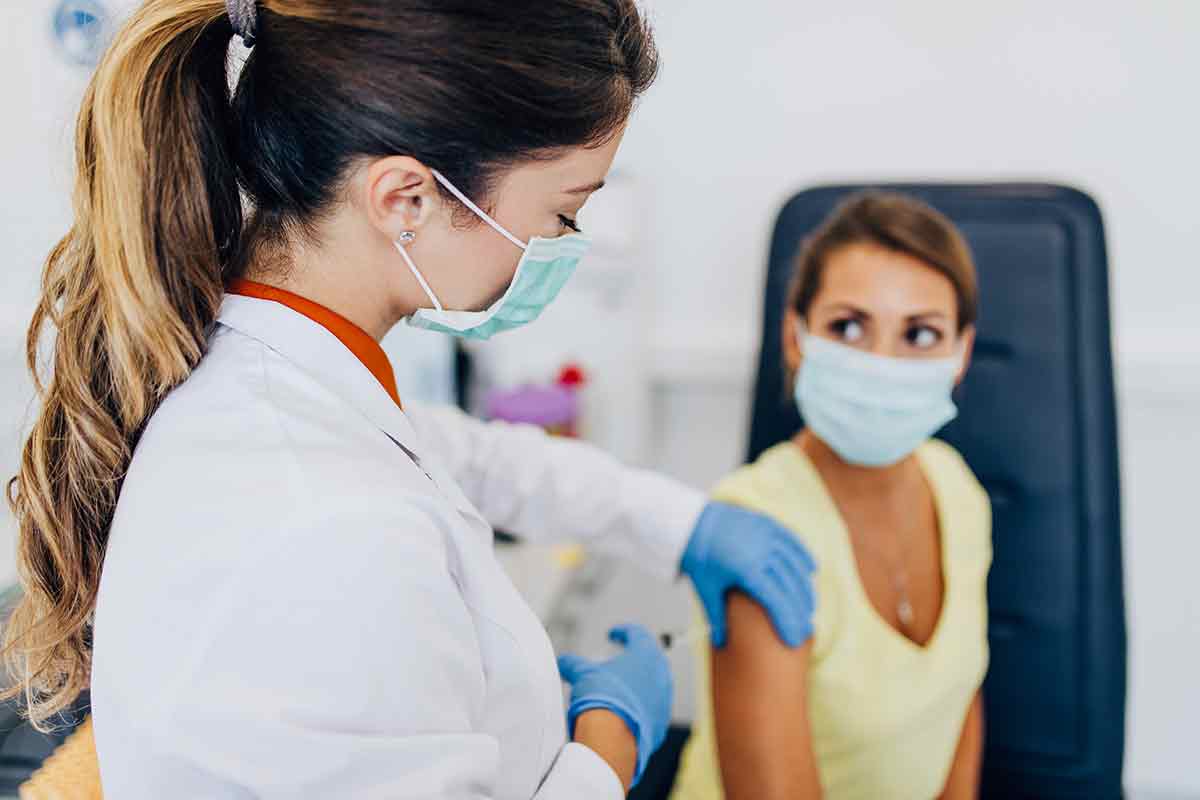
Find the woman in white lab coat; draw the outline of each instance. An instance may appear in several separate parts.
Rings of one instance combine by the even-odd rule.
[[[44,720],[90,685],[104,792],[116,798],[306,797],[617,798],[637,779],[670,720],[670,671],[650,634],[632,625],[613,631],[622,653],[606,663],[554,657],[544,631],[494,560],[492,525],[532,538],[569,537],[625,553],[667,580],[686,573],[706,606],[715,643],[724,642],[724,595],[737,589],[760,601],[792,647],[810,635],[810,561],[791,535],[760,516],[713,503],[666,478],[624,467],[586,445],[404,404],[377,340],[397,321],[478,339],[532,320],[555,295],[588,246],[573,217],[611,165],[634,101],[655,76],[656,58],[649,30],[629,0],[147,0],[113,42],[88,89],[78,123],[75,225],[49,257],[30,336],[31,369],[45,324],[57,328],[41,406],[10,493],[20,527],[20,564],[26,596],[8,625],[6,653],[33,719]],[[236,34],[252,49],[231,98],[226,70],[228,46]]]

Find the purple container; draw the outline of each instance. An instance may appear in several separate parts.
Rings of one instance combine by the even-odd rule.
[[[524,423],[537,425],[553,432],[564,433],[573,433],[578,414],[578,397],[573,390],[559,386],[539,386],[530,385],[510,390],[493,390],[486,396],[485,411],[487,418],[517,423]]]

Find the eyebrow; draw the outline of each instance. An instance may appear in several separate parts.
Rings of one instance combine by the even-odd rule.
[[[846,311],[858,316],[870,317],[871,315],[869,311],[859,308],[849,303],[841,302],[831,304],[830,309]]]
[[[577,195],[578,194],[588,194],[602,189],[606,184],[606,180],[601,180],[596,182],[569,189],[563,191],[563,194]]]
[[[832,303],[829,309],[845,311],[859,317],[870,318],[873,316],[870,311],[866,310],[845,302]],[[926,319],[937,319],[944,320],[949,319],[949,315],[941,311],[935,310],[931,310],[905,316],[906,321],[914,321]]]

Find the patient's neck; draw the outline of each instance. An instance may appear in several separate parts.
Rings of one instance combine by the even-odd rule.
[[[919,482],[923,480],[915,456],[911,454],[895,464],[884,467],[867,467],[851,464],[845,461],[827,444],[808,430],[803,430],[795,439],[796,444],[808,456],[826,483],[835,485],[844,492],[856,494],[884,495],[909,492],[914,486],[914,481]]]

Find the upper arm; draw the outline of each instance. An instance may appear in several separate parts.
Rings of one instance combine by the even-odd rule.
[[[452,409],[431,407],[415,411],[420,430],[469,500],[490,525],[533,542],[573,541],[593,543],[602,550],[634,559],[639,566],[667,581],[676,577],[687,540],[707,500],[702,492],[651,471],[629,468],[604,450],[581,440],[550,436],[536,426],[495,421],[483,423]]]
[[[412,421],[415,428],[429,448],[437,453],[439,460],[460,484],[468,482],[468,473],[472,466],[471,453],[480,449],[490,433],[487,424],[467,414],[457,407],[446,405],[424,405],[413,403],[405,403],[405,411]]]
[[[812,643],[791,650],[780,641],[766,612],[756,602],[737,592],[728,598],[728,640],[725,648],[712,650],[712,691],[718,754],[726,797],[730,800],[819,797],[821,789],[811,741],[807,706],[808,674]]]

